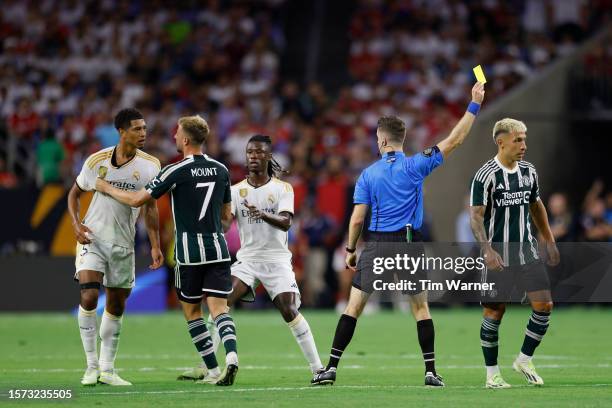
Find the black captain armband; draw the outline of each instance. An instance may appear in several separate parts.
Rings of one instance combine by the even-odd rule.
[[[80,284],[80,288],[81,290],[90,289],[96,289],[100,290],[101,288],[101,284],[98,282],[87,282],[89,283]]]
[[[437,145],[429,148],[427,148],[421,153],[426,157],[430,157],[435,153],[441,152],[438,146]]]

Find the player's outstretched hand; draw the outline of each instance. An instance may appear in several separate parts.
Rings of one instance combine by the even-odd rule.
[[[151,255],[153,262],[150,266],[149,264],[149,269],[156,269],[160,267],[161,267],[164,262],[164,257],[162,251],[158,248],[152,248],[151,251]]]
[[[487,269],[496,271],[500,271],[503,269],[504,265],[502,257],[493,249],[490,249],[485,252],[484,256],[485,262]]]
[[[88,227],[81,223],[77,224],[73,224],[73,227],[76,239],[79,243],[83,245],[91,243],[91,239],[89,238],[87,234],[92,232],[91,231]]]
[[[560,255],[557,247],[555,242],[547,242],[546,245],[546,249],[548,257],[547,262],[548,266],[555,266],[559,264],[560,260]]]
[[[354,252],[352,253],[347,253],[345,260],[345,263],[348,268],[353,271],[357,270],[356,269],[356,253]]]
[[[472,94],[472,101],[478,103],[478,104],[482,104],[485,95],[484,84],[480,82],[476,82],[473,87],[471,92]]]

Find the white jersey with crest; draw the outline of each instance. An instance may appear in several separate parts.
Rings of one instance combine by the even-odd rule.
[[[141,189],[155,177],[160,172],[160,163],[158,159],[138,149],[136,154],[131,160],[120,166],[114,165],[115,147],[109,147],[91,155],[85,162],[76,180],[77,186],[84,191],[92,191],[95,187],[96,178],[100,177],[107,181],[115,187],[128,191],[137,191]],[[139,208],[133,208],[117,201],[110,196],[95,192],[83,222],[92,232],[94,240],[99,240],[127,248],[134,248],[135,226],[139,212]]]
[[[288,248],[288,233],[261,220],[256,220],[248,216],[248,210],[243,204],[245,200],[251,205],[256,206],[259,210],[274,214],[285,212],[294,213],[294,193],[291,185],[276,178],[272,177],[268,183],[258,187],[254,187],[245,180],[231,187],[232,201],[232,213],[237,221],[240,238],[241,247],[237,254],[237,260],[252,262],[290,262],[292,255]]]

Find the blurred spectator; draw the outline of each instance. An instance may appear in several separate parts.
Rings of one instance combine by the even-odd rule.
[[[548,213],[551,230],[556,242],[572,242],[576,240],[576,235],[574,218],[568,206],[567,196],[563,193],[554,193],[549,197],[548,204]]]
[[[51,183],[62,183],[61,165],[65,157],[64,147],[58,142],[55,136],[55,132],[51,128],[47,128],[43,135],[43,139],[39,144],[36,151],[37,165],[39,173],[39,185],[45,185]]]
[[[587,241],[608,241],[612,240],[612,225],[606,218],[606,203],[601,197],[605,187],[601,180],[596,180],[587,193],[583,205],[583,213],[580,221],[582,229],[582,238]]]
[[[461,243],[471,243],[475,242],[471,227],[470,220],[470,198],[468,194],[464,200],[464,207],[463,211],[459,214],[456,220],[456,227],[455,231],[456,235],[456,242]],[[466,250],[469,252],[468,246],[465,246]],[[464,248],[462,245],[462,250]]]
[[[14,174],[7,170],[6,162],[4,158],[0,156],[0,188],[4,188],[8,189],[17,187],[18,179]]]

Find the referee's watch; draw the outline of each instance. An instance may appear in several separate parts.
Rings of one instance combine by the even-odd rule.
[[[350,254],[355,253],[356,249],[357,248],[352,248],[352,249],[347,246],[345,248],[346,252],[350,253],[352,253]]]

